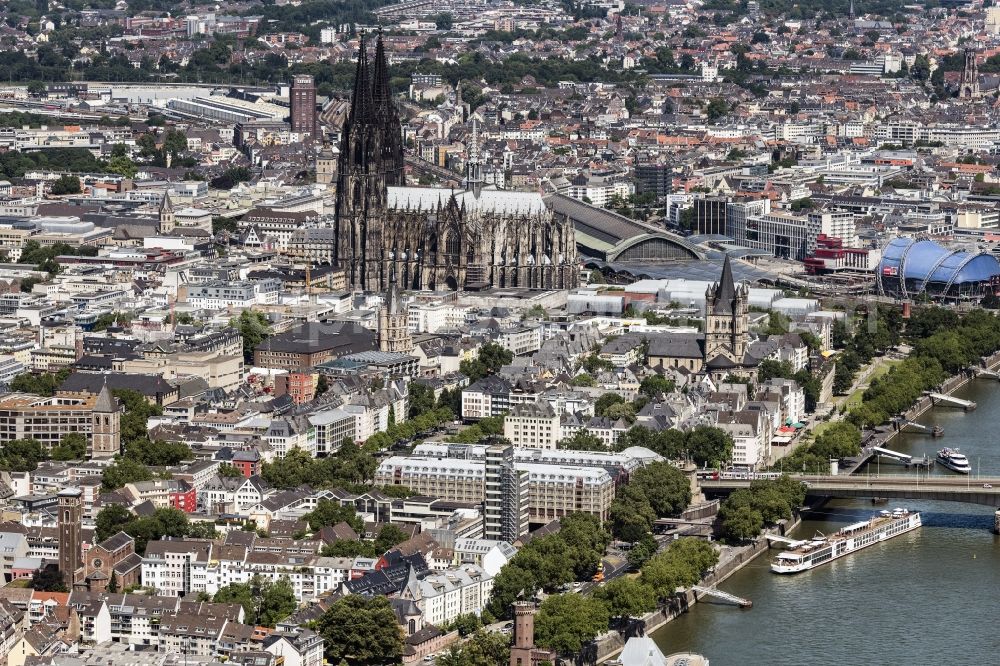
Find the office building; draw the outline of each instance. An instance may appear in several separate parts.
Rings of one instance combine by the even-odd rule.
[[[693,199],[695,224],[694,233],[699,234],[726,235],[726,214],[728,201],[727,197],[706,197]]]
[[[96,395],[42,397],[33,394],[13,393],[0,396],[0,442],[29,438],[38,440],[47,452],[58,445],[65,435],[76,432],[83,434],[88,438],[88,455],[95,458],[110,458],[120,452],[120,406],[106,385]]]
[[[308,133],[314,138],[317,134],[316,89],[314,78],[310,75],[295,75],[290,90],[291,126],[292,132]]]

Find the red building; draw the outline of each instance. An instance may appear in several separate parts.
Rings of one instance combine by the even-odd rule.
[[[234,452],[231,464],[242,473],[245,478],[260,474],[261,468],[261,457],[259,452],[255,450],[246,450],[244,451],[238,451]]]
[[[196,511],[197,507],[197,496],[196,489],[188,483],[181,481],[179,490],[169,492],[169,506],[187,513],[192,513]]]
[[[821,234],[817,238],[817,247],[813,254],[803,260],[807,274],[816,275],[841,271],[868,272],[873,271],[881,256],[880,251],[867,248],[854,248],[844,247],[842,239]]]
[[[318,375],[311,373],[293,371],[286,374],[277,376],[275,382],[275,396],[288,394],[296,405],[303,404],[312,400],[315,396]]]

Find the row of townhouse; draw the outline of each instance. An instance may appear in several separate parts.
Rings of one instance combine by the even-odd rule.
[[[522,404],[511,407],[504,420],[504,437],[517,447],[545,449],[555,449],[560,441],[572,437],[581,430],[598,437],[610,450],[632,425],[623,419],[613,420],[608,418],[578,414],[559,414],[548,402],[541,400],[536,403]]]
[[[547,389],[541,382],[513,381],[500,376],[487,376],[464,388],[462,392],[462,416],[466,421],[499,416],[508,412],[515,406],[545,402],[556,412],[565,414],[580,413],[587,415],[594,415],[594,398],[582,391],[571,391],[554,388]]]
[[[334,590],[343,582],[350,579],[357,565],[353,559],[319,556],[319,542],[297,542],[303,545],[301,549],[284,543],[281,547],[268,548],[267,540],[263,540],[250,547],[233,544],[221,546],[208,541],[186,540],[162,540],[149,543],[142,561],[142,585],[155,589],[160,594],[172,597],[194,595],[201,593],[213,594],[223,587],[236,583],[249,583],[256,575],[273,583],[285,577],[290,582],[297,598],[303,602],[312,601]]]

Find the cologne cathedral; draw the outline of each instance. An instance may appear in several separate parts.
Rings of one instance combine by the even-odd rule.
[[[492,287],[515,287],[539,289],[566,289],[578,285],[576,247],[572,222],[555,219],[539,193],[483,188],[476,138],[469,147],[468,172],[463,190],[406,186],[401,124],[390,89],[386,59],[380,34],[376,45],[374,66],[370,68],[367,49],[362,39],[350,109],[343,127],[337,173],[335,255],[337,264],[345,270],[349,288],[385,292],[394,272],[401,289],[428,290],[482,289]]]

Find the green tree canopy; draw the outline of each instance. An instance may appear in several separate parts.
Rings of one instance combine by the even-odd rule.
[[[246,623],[272,627],[295,611],[298,605],[291,582],[285,576],[274,582],[256,575],[247,583],[232,583],[219,589],[212,600],[217,603],[240,603],[244,609]]]
[[[510,638],[502,633],[481,630],[474,633],[470,639],[463,643],[453,643],[447,651],[437,657],[435,666],[496,666],[510,663]]]
[[[580,653],[585,643],[608,630],[610,617],[608,608],[603,602],[591,597],[571,593],[553,595],[546,598],[540,607],[535,620],[535,636],[537,644],[551,649],[561,655],[575,655]]]
[[[627,577],[621,577],[610,581],[595,591],[594,597],[607,605],[611,617],[624,618],[638,618],[656,609],[657,603],[655,591],[648,585],[635,578]]]
[[[317,630],[325,641],[326,659],[332,664],[347,664],[351,666],[387,666],[399,663],[402,658],[403,644],[402,633],[397,623],[395,614],[387,599],[381,596],[367,598],[355,595],[349,595],[334,602],[318,622]]]
[[[584,451],[607,451],[608,448],[604,441],[586,429],[581,428],[571,436],[560,440],[557,444],[557,448],[562,449]]]
[[[244,357],[247,363],[253,363],[254,349],[272,334],[266,314],[258,311],[249,309],[244,311],[237,317],[233,318],[230,322],[230,326],[239,330],[243,340]]]

